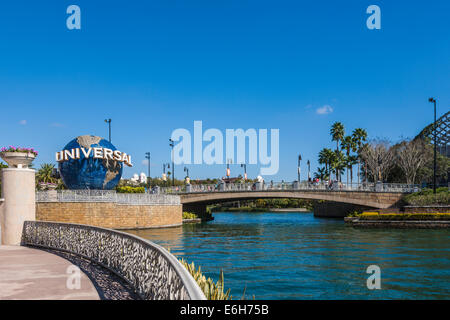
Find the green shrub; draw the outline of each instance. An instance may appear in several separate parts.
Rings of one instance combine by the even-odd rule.
[[[144,187],[140,187],[124,186],[119,186],[115,188],[118,193],[145,193],[145,189]]]
[[[191,264],[187,263],[183,258],[180,261],[192,276],[202,290],[208,300],[230,300],[233,298],[230,294],[230,288],[224,294],[224,277],[223,272],[224,271],[220,270],[220,274],[218,282],[216,283],[210,278],[206,278],[202,273],[200,267],[196,268],[193,262]]]
[[[378,214],[374,212],[366,212],[358,216],[360,220],[390,220],[394,221],[413,220],[450,220],[450,213],[413,213],[407,214],[409,213],[403,214]]]
[[[198,217],[195,213],[189,212],[183,212],[182,215],[182,219],[198,219]]]
[[[403,196],[403,201],[408,205],[420,206],[439,205],[450,205],[450,193],[448,187],[436,188],[436,194],[434,194],[432,189],[425,189],[419,192],[414,193]]]

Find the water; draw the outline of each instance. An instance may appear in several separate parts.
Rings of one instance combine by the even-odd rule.
[[[201,267],[205,274],[217,281],[220,268],[224,271],[226,288],[230,288],[234,299],[240,299],[246,287],[246,298],[267,299],[450,299],[450,230],[378,229],[356,229],[344,224],[343,220],[314,218],[312,213],[266,213],[214,213],[215,220],[207,223],[186,225],[176,228],[138,230],[128,231],[167,247],[178,257],[183,257]],[[367,277],[366,268],[373,263],[381,268],[381,290],[368,290],[366,285]]]

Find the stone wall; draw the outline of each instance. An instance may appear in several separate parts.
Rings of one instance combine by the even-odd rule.
[[[381,214],[401,214],[424,213],[450,213],[450,206],[448,205],[438,205],[432,206],[404,206],[396,208],[379,209],[375,210],[370,210],[373,211],[378,212]]]
[[[150,205],[146,204],[138,205],[123,204],[111,202],[36,202],[36,220],[82,224],[115,229],[125,229],[148,228],[169,227],[182,225],[182,205]]]

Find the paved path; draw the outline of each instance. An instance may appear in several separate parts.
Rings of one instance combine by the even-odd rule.
[[[57,255],[42,250],[19,246],[6,246],[0,245],[0,300],[23,299],[31,299],[72,300],[96,300],[100,299],[98,292],[89,278],[81,271],[81,285],[79,289],[67,289],[67,281],[70,275],[67,271],[69,266],[74,266],[71,262]]]

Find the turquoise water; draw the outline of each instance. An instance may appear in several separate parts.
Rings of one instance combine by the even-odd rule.
[[[246,287],[246,298],[269,299],[450,299],[450,231],[444,230],[356,229],[344,224],[343,220],[314,218],[312,213],[269,213],[214,213],[215,220],[207,223],[186,225],[176,228],[129,231],[171,249],[172,253],[179,257],[183,257],[201,267],[205,274],[217,281],[220,268],[224,271],[226,288],[230,288],[233,299],[241,298]],[[381,290],[367,290],[367,267],[374,264],[381,268]]]

